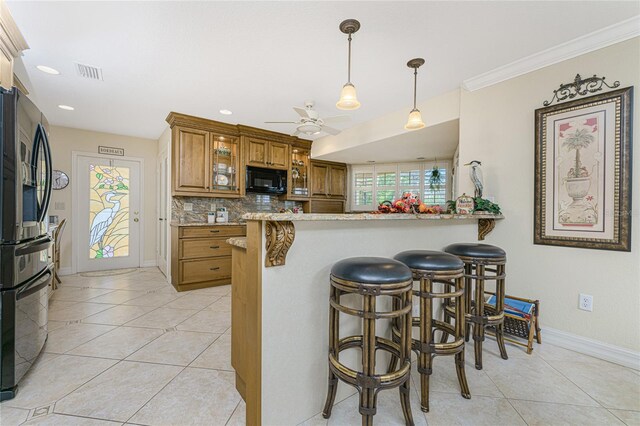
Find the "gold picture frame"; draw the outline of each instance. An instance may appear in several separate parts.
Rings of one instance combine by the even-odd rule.
[[[620,89],[542,108],[535,110],[535,189],[534,212],[534,244],[621,251],[631,251],[631,181],[633,87]]]

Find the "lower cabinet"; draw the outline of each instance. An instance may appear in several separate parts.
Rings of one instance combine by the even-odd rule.
[[[226,241],[229,237],[246,236],[246,226],[236,225],[178,226],[172,227],[172,258],[171,283],[179,291],[190,290],[220,285],[227,285],[231,283],[231,247]]]

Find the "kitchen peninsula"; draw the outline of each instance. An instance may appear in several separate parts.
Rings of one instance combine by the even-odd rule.
[[[404,214],[289,214],[249,213],[242,216],[247,222],[247,240],[228,240],[233,247],[233,265],[243,265],[239,272],[233,271],[232,299],[232,363],[236,373],[236,387],[247,403],[247,425],[298,424],[321,412],[326,392],[328,368],[327,362],[328,332],[329,278],[331,266],[339,260],[356,256],[379,256],[392,257],[400,251],[412,249],[437,249],[454,242],[476,242],[492,230],[500,215]],[[355,333],[360,324],[355,321],[343,321],[342,336]],[[342,400],[355,391],[350,386],[340,385],[336,401]],[[356,351],[348,351],[340,356],[347,364],[356,365]],[[388,325],[380,322],[379,334],[384,334]]]

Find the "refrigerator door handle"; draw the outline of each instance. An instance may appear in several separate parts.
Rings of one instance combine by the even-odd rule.
[[[20,256],[37,252],[49,249],[52,245],[52,241],[50,237],[47,237],[46,239],[36,244],[29,244],[22,248],[18,248],[15,252],[15,256]]]
[[[16,300],[19,300],[39,291],[48,285],[51,277],[52,277],[52,266],[41,275],[33,281],[25,285],[17,292],[16,296]]]
[[[38,152],[41,143],[44,152],[46,171],[45,189],[44,190],[43,198],[37,220],[40,223],[44,222],[48,209],[50,201],[52,188],[52,166],[51,153],[46,131],[42,125],[39,123],[36,132],[36,143],[34,147],[33,159],[35,170],[38,168],[37,159]]]

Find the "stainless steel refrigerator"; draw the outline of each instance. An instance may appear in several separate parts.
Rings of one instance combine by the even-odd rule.
[[[48,135],[48,124],[43,114],[24,94],[14,88],[10,90],[0,89],[0,150],[2,154],[0,161],[0,341],[0,401],[13,398],[16,394],[18,383],[36,360],[47,339],[48,287],[53,277],[53,266],[48,253],[52,243],[47,233],[47,212],[51,196],[52,164]]]

